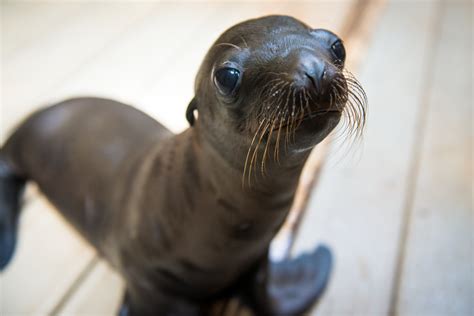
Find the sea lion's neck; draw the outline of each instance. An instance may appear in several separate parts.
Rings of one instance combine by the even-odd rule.
[[[244,177],[245,162],[248,150],[248,145],[244,142],[234,142],[230,141],[225,144],[225,147],[218,145],[207,137],[197,125],[195,128],[190,129],[188,137],[193,138],[193,143],[196,144],[194,155],[195,155],[200,170],[204,170],[207,175],[214,183],[220,187],[228,188],[228,194],[233,194],[242,193],[249,196],[257,196],[261,199],[267,199],[277,203],[279,195],[291,204],[298,182],[303,167],[309,153],[300,153],[293,157],[285,156],[278,163],[273,159],[267,159],[264,172],[262,171],[261,164],[254,165],[250,177],[247,169],[247,173]]]

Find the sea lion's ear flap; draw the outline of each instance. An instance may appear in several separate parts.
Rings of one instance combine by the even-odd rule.
[[[194,111],[197,110],[197,102],[195,98],[193,98],[189,104],[186,111],[186,118],[190,125],[191,126],[193,126],[195,121]]]

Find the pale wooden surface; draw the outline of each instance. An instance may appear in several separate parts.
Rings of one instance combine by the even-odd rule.
[[[310,202],[310,208],[297,244],[297,252],[310,248],[322,240],[331,245],[336,255],[336,269],[328,291],[314,313],[318,315],[384,315],[393,310],[409,315],[473,315],[472,199],[472,184],[464,173],[472,172],[472,158],[466,148],[472,148],[472,134],[469,129],[472,94],[456,95],[461,87],[472,85],[472,74],[466,66],[454,82],[440,81],[449,69],[438,67],[434,82],[437,92],[430,100],[442,100],[445,84],[455,107],[449,122],[452,133],[438,143],[440,132],[437,127],[446,116],[439,110],[447,107],[444,101],[434,104],[425,129],[426,140],[419,164],[413,149],[416,143],[427,76],[426,61],[434,53],[430,46],[437,21],[437,4],[422,1],[408,2],[394,0],[387,8],[379,23],[360,75],[370,101],[369,124],[361,148],[343,158],[344,150],[337,150],[332,154]],[[25,115],[43,104],[69,96],[86,93],[117,98],[133,104],[163,122],[174,131],[185,129],[184,110],[192,96],[192,82],[203,55],[214,39],[227,27],[246,18],[273,13],[291,14],[314,26],[340,31],[352,1],[317,1],[313,3],[167,3],[34,3],[2,3],[2,103],[0,109],[0,139]],[[15,260],[0,277],[0,315],[58,314],[65,315],[112,315],[121,297],[122,281],[103,261],[96,262],[94,251],[39,197],[31,199],[22,215],[20,243]],[[454,58],[473,62],[469,36],[453,38],[445,32],[465,32],[451,23],[457,22],[472,28],[472,17],[468,16],[470,2],[464,1],[463,8],[451,10],[443,17],[445,37],[450,37],[434,47],[446,47],[436,62],[443,64]],[[408,224],[409,238],[401,245],[407,199],[414,198]],[[413,174],[410,167],[419,165],[419,181],[412,194],[408,192]],[[399,246],[406,252],[401,270],[397,268]],[[445,160],[428,159],[442,150],[449,150]],[[451,56],[451,45],[465,52]],[[399,298],[394,304],[394,290],[400,288]],[[438,169],[445,164],[453,165],[447,169]],[[453,271],[449,265],[457,262]],[[400,287],[394,285],[400,278]]]
[[[472,150],[473,133],[472,70],[465,65],[472,64],[472,13],[468,2],[458,3],[444,6],[440,17],[434,54],[430,67],[427,91],[422,101],[425,103],[424,124],[425,128],[419,146],[420,154],[419,169],[413,176],[414,196],[409,224],[400,284],[398,312],[403,315],[429,314],[434,315],[474,315],[473,304],[474,300],[473,233],[473,224],[474,216],[472,204],[473,159]]]

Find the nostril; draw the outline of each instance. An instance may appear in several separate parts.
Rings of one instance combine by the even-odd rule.
[[[305,50],[297,51],[291,56],[294,57],[288,61],[291,62],[292,71],[288,73],[289,75],[289,79],[293,81],[299,88],[307,88],[318,94],[323,94],[325,89],[326,82],[331,73],[331,72],[327,67],[326,61],[322,58],[316,55],[313,51]]]
[[[315,78],[306,72],[305,73],[306,77],[310,80],[314,88],[318,89],[317,80],[316,82]]]

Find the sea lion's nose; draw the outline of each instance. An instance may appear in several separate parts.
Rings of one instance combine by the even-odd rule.
[[[298,54],[294,63],[293,72],[291,75],[295,86],[299,88],[304,88],[315,91],[318,94],[324,94],[328,85],[333,77],[325,60],[311,52],[303,51]]]

